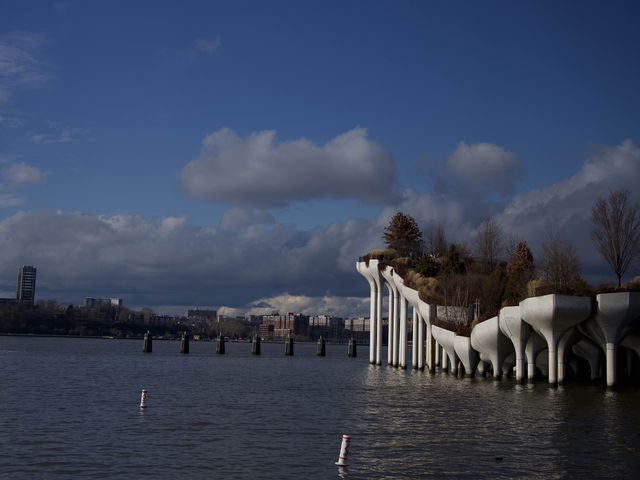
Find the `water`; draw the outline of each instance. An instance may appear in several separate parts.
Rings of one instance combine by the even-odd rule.
[[[153,342],[154,354],[141,354],[142,341],[85,339],[0,337],[0,370],[3,374],[0,395],[0,478],[19,479],[73,478],[236,479],[383,479],[448,478],[638,478],[640,474],[640,391],[636,387],[610,392],[599,386],[575,385],[553,389],[544,384],[518,386],[509,381],[455,378],[445,375],[369,366],[367,349],[360,347],[358,359],[347,358],[345,346],[327,346],[327,357],[316,357],[314,345],[295,344],[295,357],[283,356],[284,345],[262,344],[263,356],[250,356],[251,344],[227,343],[227,355],[215,355],[215,343],[191,342],[191,355],[179,355],[179,342]],[[348,470],[339,470],[335,465],[343,432],[352,436]],[[141,388],[148,390],[146,411],[139,408]]]

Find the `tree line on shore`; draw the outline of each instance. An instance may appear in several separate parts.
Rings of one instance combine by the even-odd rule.
[[[40,301],[33,305],[14,303],[0,304],[0,333],[9,334],[58,335],[127,338],[141,338],[147,330],[156,338],[160,337],[170,339],[179,338],[184,330],[189,331],[191,335],[197,335],[204,339],[217,337],[221,334],[231,338],[248,338],[254,333],[252,327],[236,319],[230,319],[215,323],[200,321],[189,321],[186,317],[164,318],[160,322],[151,309],[145,308],[140,311],[134,311],[122,306],[103,305],[94,308],[59,305],[55,300]]]

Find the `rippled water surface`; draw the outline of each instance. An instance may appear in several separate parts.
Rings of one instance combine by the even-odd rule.
[[[640,391],[636,387],[609,392],[600,386],[573,385],[551,389],[544,384],[518,386],[508,380],[460,379],[445,375],[369,366],[367,350],[361,346],[358,359],[347,358],[345,346],[328,346],[326,358],[316,357],[314,345],[295,345],[295,357],[284,357],[282,345],[262,344],[262,356],[252,357],[250,344],[227,343],[227,355],[215,355],[215,343],[192,342],[190,355],[179,355],[179,342],[155,341],[153,354],[142,354],[142,341],[86,339],[0,337],[0,368],[2,379],[0,394],[0,478],[99,478],[208,479],[212,478],[317,479],[346,477],[351,479],[468,478],[638,478],[640,474]],[[343,432],[352,436],[348,471],[335,467]],[[141,388],[148,389],[146,410],[139,409]]]

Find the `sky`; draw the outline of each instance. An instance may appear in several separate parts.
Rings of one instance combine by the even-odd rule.
[[[491,215],[510,238],[526,239],[536,257],[551,232],[576,245],[584,278],[596,285],[616,280],[592,244],[590,210],[595,200],[618,188],[628,188],[635,202],[640,201],[640,29],[640,3],[633,1],[597,2],[531,1],[327,2],[167,1],[104,2],[4,0],[0,13],[0,296],[14,297],[18,267],[32,264],[38,269],[36,298],[80,305],[84,297],[122,297],[126,306],[178,314],[193,306],[216,308],[226,315],[280,311],[354,316],[368,314],[368,284],[354,269],[358,257],[383,245],[382,231],[397,210],[413,216],[423,230],[441,224],[448,240],[472,245],[479,222]],[[637,262],[624,279],[640,274]]]

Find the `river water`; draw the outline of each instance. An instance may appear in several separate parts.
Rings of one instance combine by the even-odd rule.
[[[611,392],[600,386],[576,384],[551,389],[545,383],[519,386],[509,380],[461,379],[447,375],[369,366],[367,348],[360,347],[358,358],[348,358],[346,346],[327,346],[327,357],[316,357],[314,345],[296,344],[294,357],[284,357],[282,344],[262,344],[262,356],[251,356],[251,344],[227,343],[226,355],[216,355],[214,342],[191,342],[191,354],[179,355],[179,342],[155,341],[153,354],[142,354],[142,341],[93,339],[0,337],[0,369],[2,377],[0,396],[0,478],[19,479],[73,478],[236,479],[308,479],[525,478],[640,478],[640,389],[628,387]],[[342,433],[352,437],[347,469],[336,468]],[[147,389],[147,409],[139,409],[141,388]]]

